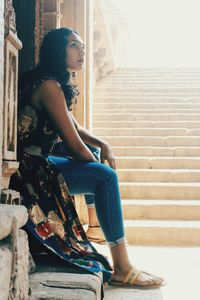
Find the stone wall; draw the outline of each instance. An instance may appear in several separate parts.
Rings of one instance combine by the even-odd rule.
[[[19,201],[19,193],[8,189],[9,180],[12,173],[17,169],[18,165],[16,161],[16,132],[17,110],[17,91],[18,69],[18,51],[21,47],[21,42],[18,38],[16,33],[15,14],[11,0],[1,1],[0,2],[0,117],[0,193],[0,202],[13,204],[14,197]],[[29,255],[28,240],[25,232],[20,229],[27,221],[27,212],[26,207],[14,205],[0,204],[0,300],[28,300],[29,284],[28,275],[29,263],[28,259]]]
[[[3,129],[1,139],[3,143],[2,148],[2,178],[1,187],[4,193],[3,198],[6,204],[12,197],[13,193],[8,191],[9,182],[11,175],[15,172],[18,167],[18,163],[16,160],[17,134],[17,106],[18,98],[17,100],[18,92],[18,51],[22,48],[22,44],[17,35],[16,28],[15,16],[15,12],[12,5],[12,0],[5,1],[4,14],[4,37],[3,35],[4,44],[3,49],[4,53],[4,63],[2,67],[4,72],[3,83],[3,113],[2,117]]]
[[[3,117],[2,119],[3,113],[3,87],[4,77],[3,79],[4,73],[4,68],[3,70],[4,62],[4,14],[3,16],[4,10],[4,0],[0,0],[0,193],[1,195],[2,181],[2,148],[3,124]]]
[[[20,39],[24,47],[20,50],[19,55],[19,74],[30,68],[34,67],[35,61],[35,45],[34,41],[35,31],[35,0],[30,0],[26,1],[22,0],[13,0],[13,6],[15,11],[16,17],[16,27],[19,39]]]

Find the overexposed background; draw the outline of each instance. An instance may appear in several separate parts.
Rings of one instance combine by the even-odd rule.
[[[147,67],[157,67],[161,66],[166,67],[200,67],[200,18],[199,14],[200,10],[200,0],[116,0],[116,3],[125,17],[129,24],[129,32],[127,36],[128,43],[127,44],[129,60],[129,65],[138,67],[142,66]]]

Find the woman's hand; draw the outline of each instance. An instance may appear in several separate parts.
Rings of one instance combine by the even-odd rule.
[[[108,144],[104,142],[102,143],[101,144],[101,162],[104,163],[106,162],[104,161],[107,161],[110,167],[114,169],[115,171],[116,169],[116,164],[114,156],[112,152],[111,146]]]

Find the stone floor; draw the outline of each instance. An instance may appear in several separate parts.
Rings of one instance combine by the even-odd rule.
[[[182,300],[195,300],[200,299],[200,275],[200,247],[192,248],[152,247],[129,246],[128,249],[132,262],[139,268],[164,276],[167,282],[166,286],[159,289],[150,290],[128,289],[113,288],[109,287],[105,292],[105,300]],[[109,256],[108,250],[106,246],[100,246],[95,244],[96,248],[102,253]]]
[[[181,300],[200,300],[200,275],[200,247],[187,248],[177,247],[169,247],[129,246],[128,250],[132,263],[138,268],[166,277],[167,285],[159,289],[151,289],[146,290],[133,288],[129,289],[112,287],[108,287],[105,291],[105,295],[104,300]],[[54,267],[52,263],[52,258],[47,256],[45,261],[43,256],[42,258],[42,264],[40,260],[36,262],[38,272],[62,272],[66,273],[66,268],[63,269],[63,264],[56,262]],[[110,255],[107,246],[105,246],[94,244],[94,245],[99,252],[105,255],[110,259]],[[81,272],[70,268],[67,273],[74,273]],[[55,299],[67,299],[59,294],[60,296]],[[78,297],[73,296],[71,299],[83,299]],[[55,295],[54,291],[52,291],[53,295],[51,299],[54,299]],[[90,297],[83,298],[89,298],[94,299]]]

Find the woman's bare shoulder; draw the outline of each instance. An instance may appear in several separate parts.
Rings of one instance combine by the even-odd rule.
[[[51,90],[51,91],[54,90],[60,90],[61,88],[61,86],[59,82],[55,79],[46,79],[45,81],[41,82],[41,83],[38,87],[38,92],[47,92]]]
[[[60,83],[55,79],[47,79],[43,81],[42,81],[33,92],[31,98],[31,102],[34,107],[41,110],[43,102],[47,101],[51,98],[52,99],[63,96],[62,94],[63,94]]]

